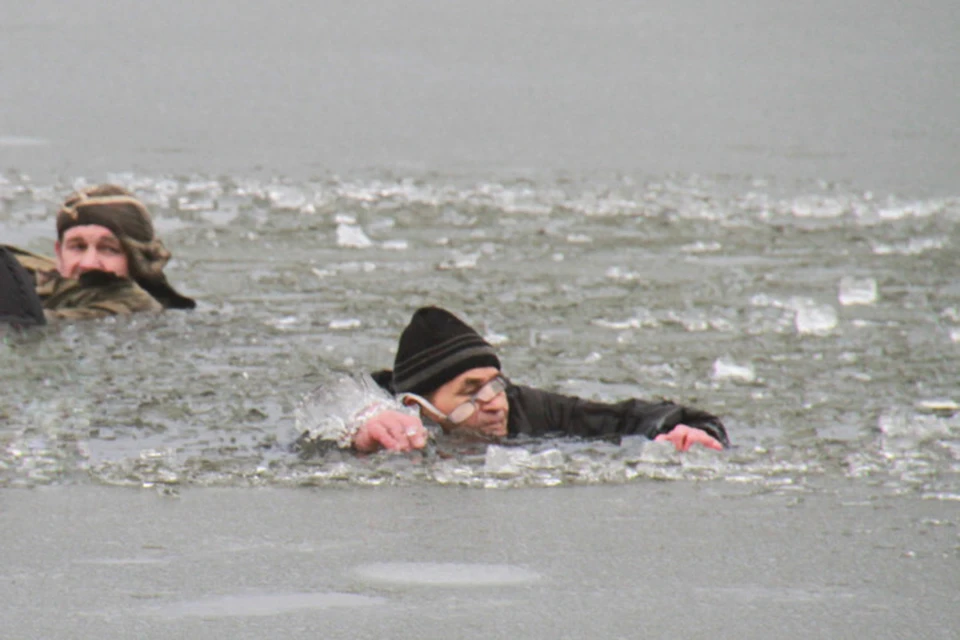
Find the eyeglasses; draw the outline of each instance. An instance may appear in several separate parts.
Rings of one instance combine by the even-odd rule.
[[[441,419],[454,424],[460,424],[472,416],[478,409],[477,402],[487,403],[491,401],[507,389],[508,383],[504,377],[498,375],[484,385],[465,402],[454,408],[449,414],[445,414],[424,398],[416,394],[410,393],[403,393],[398,396],[401,402],[406,398],[410,398]]]

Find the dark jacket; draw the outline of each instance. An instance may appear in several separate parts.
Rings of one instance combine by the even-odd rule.
[[[652,439],[661,434],[669,433],[679,423],[702,430],[728,447],[729,440],[725,429],[719,418],[703,411],[689,408],[666,401],[654,402],[632,399],[616,403],[604,403],[545,391],[525,386],[511,384],[506,392],[509,403],[508,432],[510,437],[525,436],[537,437],[562,435],[596,439],[615,439],[627,435],[642,435]]]
[[[654,402],[632,399],[616,403],[604,403],[550,392],[510,383],[506,391],[509,404],[508,427],[509,437],[573,436],[594,439],[608,439],[617,440],[624,435],[642,435],[652,439],[671,430],[680,423],[702,430],[726,446],[730,444],[725,428],[719,418],[706,412],[681,406],[668,401]],[[379,371],[372,375],[381,387],[392,393],[391,371]]]
[[[35,290],[33,279],[12,253],[7,250],[4,246],[0,244],[0,324],[8,324],[18,327],[22,327],[45,324],[46,321],[41,301]]]

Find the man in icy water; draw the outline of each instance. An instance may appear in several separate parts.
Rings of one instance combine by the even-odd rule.
[[[616,403],[603,403],[516,385],[503,376],[495,349],[474,330],[451,313],[438,307],[425,307],[416,311],[400,338],[393,371],[381,371],[372,376],[385,393],[367,380],[341,379],[339,388],[326,390],[327,395],[351,403],[357,411],[345,419],[325,412],[331,404],[308,399],[299,410],[298,429],[303,429],[297,446],[305,453],[319,444],[334,442],[341,447],[367,453],[382,449],[404,451],[425,447],[428,435],[423,423],[438,425],[443,432],[495,442],[520,436],[531,437],[568,436],[588,438],[615,438],[625,435],[642,435],[658,441],[667,440],[682,452],[697,444],[719,450],[730,444],[725,428],[716,415],[666,402],[654,402],[632,399]]]
[[[163,270],[171,255],[156,235],[148,209],[127,190],[115,185],[105,184],[80,190],[67,198],[56,216],[57,239],[54,258],[43,257],[11,246],[0,245],[0,267],[8,272],[8,276],[0,281],[0,286],[13,288],[20,280],[13,276],[11,263],[14,258],[30,276],[46,320],[95,318],[148,311],[155,312],[168,308],[190,309],[195,307],[195,301],[176,292],[166,279]],[[35,304],[17,285],[16,294],[0,289],[7,307],[18,303],[22,310],[7,309],[7,317],[33,318],[31,309]]]

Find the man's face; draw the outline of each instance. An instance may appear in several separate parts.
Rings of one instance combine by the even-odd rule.
[[[501,392],[485,402],[475,397],[480,389],[501,374],[496,367],[483,367],[468,370],[439,388],[427,398],[438,409],[448,415],[461,405],[473,401],[476,409],[470,417],[458,424],[453,424],[448,421],[440,421],[441,426],[448,432],[457,431],[478,433],[486,437],[499,438],[506,436],[509,405],[505,393]]]
[[[63,277],[76,278],[88,271],[98,270],[113,273],[121,277],[129,277],[129,272],[127,256],[119,240],[108,228],[98,225],[78,225],[70,228],[65,232],[61,241],[56,242],[57,269]]]

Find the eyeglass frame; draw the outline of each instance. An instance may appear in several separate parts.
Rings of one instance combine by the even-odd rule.
[[[503,375],[498,374],[479,388],[468,400],[456,406],[449,414],[445,414],[429,401],[421,396],[410,392],[401,393],[396,397],[402,402],[409,398],[441,419],[455,425],[460,425],[474,415],[479,409],[478,402],[486,403],[492,401],[509,387],[510,383]],[[462,419],[454,420],[453,415],[464,407],[473,407]],[[492,385],[499,386],[489,398],[485,400],[479,397]]]

